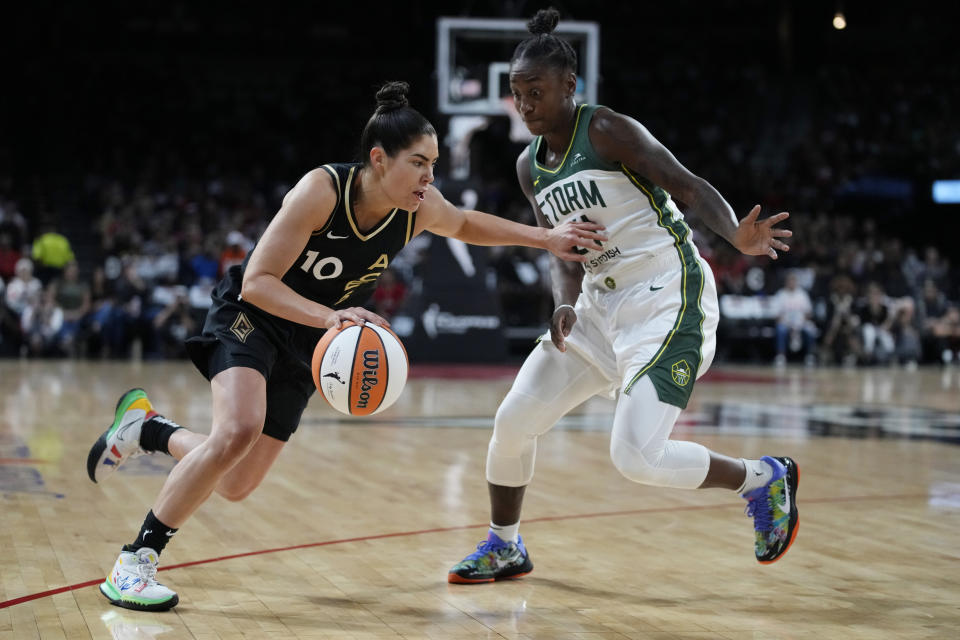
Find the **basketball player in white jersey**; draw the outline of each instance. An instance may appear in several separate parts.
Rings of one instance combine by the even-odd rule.
[[[575,104],[577,56],[568,42],[551,34],[559,20],[556,10],[541,10],[527,25],[532,35],[518,45],[511,60],[510,83],[517,110],[535,139],[517,160],[517,177],[541,225],[549,228],[575,219],[603,224],[609,240],[586,244],[583,265],[551,261],[556,307],[550,323],[550,340],[542,340],[530,354],[497,412],[485,468],[491,501],[491,524],[487,540],[448,572],[448,582],[469,584],[520,577],[534,568],[518,532],[523,495],[533,476],[537,441],[559,418],[595,394],[616,395],[617,399],[609,452],[615,466],[626,478],[642,484],[688,489],[719,487],[739,492],[747,501],[747,513],[754,518],[756,559],[765,564],[779,559],[791,544],[799,524],[795,498],[798,468],[791,458],[765,456],[759,460],[729,458],[692,442],[670,440],[671,431],[696,382],[713,360],[719,311],[713,274],[694,246],[682,215],[671,198],[672,193],[713,230],[745,254],[776,256],[792,232],[774,226],[788,217],[786,211],[759,221],[759,204],[739,223],[730,206],[710,184],[689,172],[638,121],[602,106]]]
[[[606,239],[596,224],[574,223],[550,230],[523,225],[480,212],[458,210],[432,185],[439,147],[434,127],[407,103],[408,84],[394,81],[383,86],[377,94],[378,105],[361,135],[362,162],[329,164],[308,172],[285,197],[281,208],[241,265],[232,266],[217,287],[201,334],[187,341],[188,352],[198,369],[212,383],[213,419],[210,435],[192,432],[157,414],[142,388],[129,390],[118,401],[112,424],[94,444],[88,456],[88,474],[95,483],[103,480],[132,455],[159,450],[178,459],[135,538],[124,547],[99,591],[116,606],[142,610],[166,611],[178,603],[178,594],[155,579],[160,554],[175,533],[215,490],[229,500],[242,500],[258,486],[295,430],[305,407],[315,389],[309,365],[314,347],[327,328],[339,328],[343,321],[388,323],[362,306],[376,288],[376,281],[403,246],[422,230],[480,245],[517,244],[547,249],[564,259],[583,260],[572,248],[589,241]]]

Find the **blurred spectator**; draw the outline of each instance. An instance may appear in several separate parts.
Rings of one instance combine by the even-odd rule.
[[[241,264],[247,253],[252,247],[252,243],[249,242],[241,232],[235,230],[228,233],[226,239],[226,246],[220,255],[219,266],[219,277],[222,277],[231,266]]]
[[[805,289],[799,286],[799,277],[795,271],[790,271],[787,275],[784,287],[775,294],[771,303],[777,314],[776,331],[776,350],[775,363],[779,366],[786,364],[788,347],[791,352],[801,352],[807,365],[815,365],[814,344],[816,336],[816,328],[812,322],[812,303]]]
[[[212,305],[211,294],[216,284],[215,280],[207,278],[201,278],[189,287],[188,297],[191,308],[196,312],[205,311]],[[206,313],[199,313],[202,320]]]
[[[27,220],[20,211],[16,202],[12,200],[5,200],[0,194],[0,235],[9,235],[11,239],[11,245],[16,248],[20,247],[25,243],[28,236]]]
[[[943,288],[947,285],[947,277],[949,273],[949,263],[941,257],[939,250],[936,247],[930,246],[925,249],[925,256],[923,264],[920,270],[920,281],[929,279],[934,281],[938,287]]]
[[[41,228],[41,232],[34,240],[32,250],[32,256],[36,264],[38,277],[43,283],[48,283],[61,272],[64,266],[75,259],[72,249],[67,238],[56,231],[52,223],[46,222]]]
[[[188,265],[188,284],[193,284],[199,281],[216,281],[219,273],[219,263],[217,257],[216,242],[213,238],[209,238],[206,242],[202,243],[198,242],[194,243],[191,247],[187,261]]]
[[[902,262],[901,269],[908,286],[912,292],[918,291],[921,287],[924,280],[923,275],[925,268],[924,262],[920,260],[915,249],[911,248],[907,248]]]
[[[133,340],[139,338],[142,342],[145,337],[145,322],[144,313],[149,291],[147,283],[138,275],[135,261],[131,261],[124,266],[122,274],[117,280],[114,285],[116,304],[112,318],[108,343],[112,357],[121,357],[126,356]]]
[[[168,238],[158,242],[150,243],[145,249],[144,254],[138,257],[136,267],[138,275],[143,281],[152,282],[165,280],[175,281],[179,275],[180,263],[175,239]]]
[[[15,275],[15,271],[16,263],[22,258],[22,254],[13,244],[12,236],[10,232],[0,232],[0,281],[10,281]]]
[[[714,273],[718,289],[718,294],[734,294],[739,295],[752,293],[746,287],[745,278],[750,266],[747,256],[726,243],[719,243],[710,262]]]
[[[946,352],[950,352],[949,343],[949,320],[947,319],[951,306],[946,296],[933,279],[927,278],[923,283],[923,290],[917,301],[917,311],[921,342],[925,361],[939,361],[949,362],[954,359]]]
[[[920,321],[921,327],[928,319],[941,317],[946,313],[949,303],[945,294],[938,285],[935,280],[928,278],[923,281],[922,288],[917,301],[917,311]]]
[[[19,319],[5,304],[5,292],[6,286],[2,279],[0,279],[0,356],[14,356],[18,354],[22,336]]]
[[[945,364],[960,362],[960,307],[954,305],[949,308],[943,316],[932,321],[930,327],[930,333],[936,342],[936,346],[940,353],[941,360]]]
[[[92,346],[98,348],[101,355],[115,358],[126,357],[129,353],[131,344],[134,339],[144,337],[142,313],[144,309],[144,299],[148,292],[146,284],[137,274],[135,262],[131,261],[122,268],[121,275],[112,283],[105,275],[105,269],[95,272],[92,290],[92,297],[94,301],[94,310],[91,315]]]
[[[15,265],[15,277],[6,285],[5,302],[9,309],[19,318],[30,302],[38,297],[43,287],[41,282],[33,274],[33,262],[28,258],[21,258]]]
[[[90,290],[91,302],[91,310],[88,321],[89,334],[87,338],[87,354],[102,355],[106,348],[106,329],[111,321],[115,302],[111,283],[106,277],[104,267],[97,267],[93,273]]]
[[[894,338],[895,349],[894,354],[898,362],[912,369],[916,367],[922,356],[922,352],[920,334],[916,325],[915,302],[911,297],[905,297],[897,300],[894,306],[894,317],[891,331]]]
[[[374,311],[389,321],[399,308],[406,297],[407,289],[406,285],[400,280],[392,269],[386,269],[378,279],[378,284],[373,296]]]
[[[903,268],[904,260],[902,242],[896,237],[885,240],[882,252],[882,260],[876,267],[875,272],[877,279],[884,283],[884,288],[889,296],[899,298],[913,294]]]
[[[867,286],[866,295],[860,302],[857,312],[861,322],[862,364],[886,364],[894,354],[895,348],[895,342],[891,330],[894,318],[888,299],[882,287],[876,282],[870,282]]]
[[[197,321],[193,316],[189,301],[188,289],[184,286],[179,285],[162,288],[164,292],[162,298],[166,299],[166,304],[154,314],[151,315],[151,323],[154,336],[152,343],[152,354],[167,358],[183,358],[186,354],[184,346],[184,341],[199,330]],[[161,297],[155,295],[154,302],[158,301]]]
[[[56,304],[50,291],[42,291],[31,298],[21,317],[21,328],[29,354],[42,357],[46,356],[59,355],[57,347],[57,337],[62,327],[63,321],[63,312]]]
[[[91,310],[91,294],[89,285],[79,279],[79,269],[76,262],[70,262],[65,267],[62,276],[51,283],[50,287],[54,301],[62,311],[63,318],[62,325],[56,337],[60,350],[67,355],[76,355],[76,340],[83,327]]]
[[[847,274],[838,274],[831,280],[829,296],[826,305],[826,322],[821,348],[821,363],[841,363],[847,366],[855,365],[860,355],[859,325],[860,320],[854,309],[856,287],[852,279]]]

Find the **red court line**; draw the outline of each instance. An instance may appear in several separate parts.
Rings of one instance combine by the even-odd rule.
[[[484,523],[401,532],[378,534],[251,551],[165,566],[157,570],[164,571],[240,558],[301,549],[364,541],[488,527],[488,523]],[[640,509],[541,517],[524,520],[525,524],[590,518],[672,512],[694,511],[736,507],[743,507],[742,503],[731,504],[727,503],[714,505],[695,505]],[[65,592],[72,591],[99,584],[104,580],[101,578],[32,594],[0,602],[0,609]],[[935,494],[918,494],[856,496],[804,499],[803,503],[836,503],[852,501],[926,498],[935,497]]]

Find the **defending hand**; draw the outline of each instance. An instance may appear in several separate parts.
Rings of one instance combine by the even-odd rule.
[[[789,246],[777,238],[790,238],[793,231],[773,227],[790,216],[788,212],[782,212],[760,221],[757,220],[761,208],[758,203],[740,222],[732,243],[738,250],[747,255],[767,255],[773,259],[778,259],[777,250],[784,251],[789,251]]]
[[[566,222],[547,230],[547,240],[545,248],[559,258],[567,261],[584,262],[588,259],[576,250],[576,247],[596,247],[596,242],[607,241],[607,236],[601,232],[606,228],[601,225],[591,222]]]

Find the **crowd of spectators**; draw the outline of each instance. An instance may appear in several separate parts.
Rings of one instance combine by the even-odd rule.
[[[799,214],[791,218],[795,233],[792,250],[775,263],[743,256],[716,240],[706,243],[708,258],[715,270],[721,302],[723,338],[734,344],[719,344],[720,351],[747,340],[755,347],[751,357],[763,359],[770,353],[778,366],[792,360],[815,364],[870,365],[900,364],[911,368],[920,363],[955,363],[960,355],[960,303],[956,267],[934,246],[905,246],[899,237],[882,235],[869,223],[849,216]],[[750,327],[768,328],[764,331],[750,331]]]
[[[136,352],[146,358],[184,357],[183,340],[201,327],[213,285],[226,269],[242,260],[269,219],[284,189],[264,197],[235,198],[216,183],[206,185],[201,203],[177,193],[125,188],[116,182],[101,181],[92,195],[99,207],[90,255],[78,255],[82,270],[66,237],[48,224],[34,236],[13,200],[0,200],[0,354],[9,355],[125,358]],[[794,212],[790,222],[796,233],[791,250],[776,261],[742,255],[691,218],[695,240],[714,270],[723,310],[719,354],[721,358],[852,365],[942,363],[960,362],[960,299],[955,268],[935,246],[905,246],[899,237],[882,235],[870,221],[837,214]],[[552,308],[548,260],[542,252],[512,247],[491,249],[489,264],[507,327],[542,327]],[[386,273],[370,307],[388,318],[401,309],[410,286],[411,271]],[[61,266],[43,260],[54,245],[58,259],[69,258]]]
[[[43,131],[11,130],[16,146],[0,147],[0,352],[6,356],[183,357],[182,338],[200,329],[214,282],[253,245],[296,178],[318,161],[347,160],[371,103],[373,79],[427,77],[413,71],[431,63],[417,54],[357,52],[348,66],[305,54],[321,41],[326,51],[348,46],[353,36],[348,28],[325,23],[302,38],[279,36],[303,21],[288,15],[285,29],[259,32],[239,16],[227,34],[251,29],[272,44],[255,60],[188,46],[203,30],[155,31],[136,21],[103,27],[104,47],[123,47],[122,34],[176,49],[177,55],[100,55],[77,44],[77,74],[62,72],[56,57],[32,61],[44,73],[24,72],[20,82],[32,82],[13,114],[47,117]],[[915,219],[930,207],[916,191],[932,177],[960,176],[960,122],[953,115],[960,98],[960,64],[930,64],[912,72],[849,58],[842,63],[771,59],[726,41],[724,59],[697,59],[683,48],[660,46],[640,64],[624,64],[616,56],[603,58],[601,100],[641,120],[687,167],[716,186],[741,216],[759,201],[767,214],[783,209],[791,211],[792,249],[777,261],[742,256],[689,215],[698,246],[715,271],[723,311],[718,358],[856,365],[958,361],[958,268],[937,247],[945,247],[943,236]],[[478,208],[531,224],[532,216],[515,181],[514,161],[523,144],[507,140],[508,118],[496,118],[472,140],[471,177],[459,185],[445,175],[444,117],[430,113],[431,89],[426,81],[414,83],[414,104],[433,119],[441,135],[440,187],[452,199],[468,187],[479,194]],[[542,253],[521,248],[490,249],[491,281],[498,291],[506,328],[543,326],[552,308],[548,261]],[[415,271],[405,268],[385,276],[371,305],[385,315],[394,314],[417,287]],[[179,20],[204,19],[204,10],[183,4]],[[52,33],[62,39],[73,33],[72,24],[64,20]],[[116,76],[137,80],[128,92],[114,84]],[[73,95],[85,97],[63,113],[57,106]],[[710,28],[702,35],[722,39],[726,30]],[[615,29],[604,35],[614,52]]]

